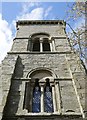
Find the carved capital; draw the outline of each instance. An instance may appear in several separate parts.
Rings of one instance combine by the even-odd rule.
[[[41,44],[42,42],[43,44],[43,37],[42,37],[39,39]]]

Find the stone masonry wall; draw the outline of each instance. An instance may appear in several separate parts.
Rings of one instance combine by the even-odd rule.
[[[19,54],[21,55],[15,54],[11,56],[16,57],[14,56],[19,56],[16,62],[16,64],[14,72],[14,77],[15,79],[18,78],[22,79],[27,77],[28,73],[32,70],[39,68],[48,68],[52,70],[56,75],[56,78],[60,79],[62,78],[67,80],[62,81],[60,81],[61,92],[62,98],[63,107],[62,112],[64,112],[64,113],[68,110],[73,110],[77,113],[81,114],[80,106],[79,105],[76,95],[73,85],[72,81],[66,81],[68,80],[66,79],[71,79],[72,80],[72,77],[70,73],[69,69],[67,65],[67,60],[65,56],[67,56],[64,54],[37,54],[33,53],[35,54]],[[10,106],[12,106],[6,114],[9,115],[9,112],[11,116],[11,114],[15,114],[15,112],[17,113],[18,106],[19,106],[20,112],[21,115],[23,113],[22,108],[20,110],[20,102],[22,107],[23,100],[22,93],[24,89],[23,86],[24,82],[21,80],[14,80],[14,78],[11,82],[12,91],[14,91],[15,92],[11,92],[10,95],[11,97],[9,98],[10,104],[6,105],[8,106],[7,109]],[[71,55],[66,55],[69,57]],[[33,67],[32,65],[33,63]],[[84,94],[84,91],[83,92]]]
[[[82,109],[83,107],[84,115],[85,113],[86,109],[85,111],[86,107],[86,80],[87,76],[85,72],[85,70],[82,64],[81,63],[81,62],[77,54],[73,53],[69,55],[67,55],[67,61],[72,75],[73,79],[73,83],[76,88],[77,94],[79,97],[79,99],[78,99],[81,104]]]
[[[66,35],[65,34],[64,27],[66,26],[60,25],[19,25],[18,27],[19,29],[17,33],[17,38],[20,37],[18,38],[28,37],[34,33],[39,33],[43,32],[44,33],[48,33],[50,35],[55,37],[56,36],[61,37],[65,37]]]
[[[0,81],[3,83],[1,84],[2,90],[2,95],[0,97],[2,97],[2,104],[0,106],[0,113],[1,119],[3,115],[3,111],[6,104],[7,98],[9,91],[11,83],[11,79],[14,72],[16,60],[17,60],[17,56],[9,56],[9,55],[6,57],[5,58],[2,62],[1,71],[1,77]]]
[[[55,40],[55,47],[56,51],[61,52],[65,52],[69,51],[68,52],[70,51],[70,47],[68,42],[66,38],[66,35],[64,29],[65,26],[59,25],[27,25],[23,26],[19,26],[19,31],[18,29],[16,37],[13,43],[12,50],[10,51],[19,51],[17,52],[27,51],[29,38],[32,34],[39,33],[45,33],[49,34],[51,38]]]
[[[4,114],[3,109],[5,112],[6,115],[7,113],[7,118],[0,119],[3,120],[28,120],[26,119],[35,120],[40,119],[45,120],[49,119],[60,120],[80,120],[80,118],[77,114],[77,116],[75,119],[72,115],[72,118],[64,117],[63,119],[62,115],[60,119],[57,115],[57,118],[56,116],[51,118],[52,113],[50,117],[45,117],[43,118],[38,116],[35,118],[31,116],[26,117],[22,118],[16,118],[19,117],[15,115],[21,115],[23,111],[22,110],[23,101],[24,85],[26,81],[22,80],[28,77],[29,72],[35,69],[43,68],[47,68],[54,72],[55,76],[56,74],[56,79],[64,79],[66,80],[64,81],[60,81],[60,85],[62,98],[62,103],[63,107],[62,108],[62,112],[65,114],[67,110],[73,109],[73,110],[81,116],[85,117],[84,110],[85,112],[85,83],[86,77],[84,69],[80,62],[80,61],[77,55],[71,51],[70,47],[67,40],[66,35],[64,30],[65,26],[61,25],[20,25],[18,26],[19,30],[18,31],[11,50],[5,59],[4,59],[0,68],[1,72],[0,73],[2,77],[0,78],[0,82],[2,82],[3,94],[3,98],[2,103],[0,107],[0,112],[1,118]],[[27,51],[29,36],[35,33],[42,33],[47,33],[52,37],[55,39],[55,47],[56,51],[55,52],[41,53],[34,53]],[[70,81],[65,81],[68,79],[72,80]],[[13,118],[8,118],[10,117],[8,116],[12,117],[13,114]],[[69,103],[67,102],[69,99]]]
[[[26,77],[29,72],[34,69],[39,68],[48,68],[52,70],[57,76],[58,78],[62,78],[60,77],[65,78],[63,77],[69,78],[71,77],[69,71],[69,70],[66,65],[66,61],[65,56],[64,54],[57,54],[53,53],[55,54],[49,53],[51,54],[47,54],[43,53],[45,54],[28,54],[24,55],[26,54],[20,55],[20,57],[22,61],[23,66],[24,64],[23,73],[23,77]]]

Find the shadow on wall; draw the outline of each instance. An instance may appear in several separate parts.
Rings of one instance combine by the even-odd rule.
[[[22,83],[23,82],[19,79],[18,80],[13,78],[20,78],[23,77],[23,72],[24,66],[23,66],[21,58],[20,59],[19,55],[16,63],[14,72],[13,76],[11,80],[11,84],[9,92],[7,99],[7,100],[4,110],[3,119],[7,117],[5,116],[14,116],[17,112],[18,108],[21,95],[21,88],[20,90]]]
[[[12,116],[16,114],[17,112],[20,99],[21,95],[20,96],[21,91],[20,90],[20,86],[22,83],[22,81],[16,81],[15,79],[15,82],[12,78],[11,83],[11,85],[10,90],[8,95],[6,104],[4,109],[4,113],[3,117],[5,118],[7,116]]]
[[[23,73],[24,65],[22,64],[22,60],[19,55],[15,66],[14,74],[13,77],[16,78],[22,78],[23,77]]]

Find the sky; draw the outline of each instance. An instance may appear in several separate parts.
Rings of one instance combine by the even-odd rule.
[[[10,51],[13,41],[13,38],[15,38],[16,30],[16,21],[21,20],[26,20],[24,19],[33,20],[65,20],[66,22],[66,11],[70,10],[68,6],[72,6],[73,2],[19,2],[15,0],[15,2],[6,2],[3,0],[3,2],[0,2],[0,63],[3,60],[6,55],[8,51]],[[68,21],[71,25],[72,27],[73,25],[73,28],[79,25],[81,21],[82,20],[78,20],[75,24],[73,21]],[[68,31],[68,28],[67,29]]]

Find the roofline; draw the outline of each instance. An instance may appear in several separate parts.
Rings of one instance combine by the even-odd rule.
[[[55,24],[64,25],[65,27],[66,23],[64,20],[19,20],[16,22],[16,26],[18,29],[18,25],[46,25],[48,24],[55,25]]]

